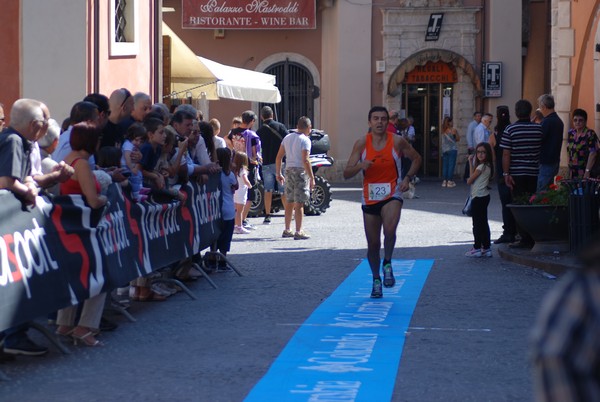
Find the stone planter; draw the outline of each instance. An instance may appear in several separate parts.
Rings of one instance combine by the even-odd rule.
[[[569,251],[569,215],[567,206],[527,205],[508,204],[518,226],[523,230],[530,234],[535,243],[532,252],[543,253],[547,252],[551,253],[556,251],[563,252]]]

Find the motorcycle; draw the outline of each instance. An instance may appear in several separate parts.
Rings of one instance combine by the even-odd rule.
[[[330,143],[328,134],[321,130],[312,129],[310,134],[311,146],[311,151],[309,158],[315,179],[315,184],[310,196],[310,200],[305,203],[304,208],[305,215],[319,215],[327,210],[330,206],[332,195],[331,186],[327,179],[316,174],[319,168],[324,167],[332,166],[334,162],[334,158],[326,154],[330,149]],[[264,187],[261,179],[253,188],[254,194],[254,198],[248,216],[253,217],[262,215],[264,210]],[[273,194],[271,212],[276,213],[283,209],[281,198],[281,193],[275,191]],[[290,130],[291,133],[297,130]]]

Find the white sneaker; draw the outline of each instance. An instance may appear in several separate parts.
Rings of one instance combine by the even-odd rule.
[[[247,230],[255,230],[257,229],[253,226],[255,225],[250,224],[248,220],[246,219],[245,218],[242,222],[242,227],[246,229]]]
[[[478,258],[482,256],[481,250],[473,248],[465,253],[465,256],[468,257],[474,258]]]
[[[234,234],[249,234],[250,232],[250,231],[241,226],[237,226],[235,227],[234,228]]]
[[[482,248],[481,251],[481,256],[484,257],[492,257],[492,250],[490,249],[486,249]]]

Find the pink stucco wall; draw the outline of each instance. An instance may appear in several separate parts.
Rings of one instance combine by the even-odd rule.
[[[573,90],[571,102],[571,110],[578,108],[584,108],[588,113],[588,124],[593,127],[596,101],[594,94],[594,87],[600,85],[600,78],[594,76],[595,39],[598,28],[598,22],[595,17],[597,16],[600,6],[600,0],[588,0],[590,1],[571,2],[571,26],[575,31],[575,53],[572,59],[571,68],[571,81],[573,85]]]
[[[139,1],[139,28],[140,40],[139,53],[134,56],[110,56],[109,49],[109,2],[101,1],[100,6],[100,11],[99,70],[99,91],[109,96],[114,89],[123,87],[128,88],[132,93],[140,91],[152,95],[154,100],[154,82],[156,78],[154,72],[154,60],[157,56],[154,39],[155,32],[154,21],[154,1]],[[94,83],[90,82],[90,92]]]
[[[0,103],[4,103],[4,112],[8,119],[11,104],[21,96],[20,57],[20,2],[12,0],[0,0],[0,25],[2,29],[0,36]]]
[[[214,38],[214,29],[182,29],[180,0],[163,0],[163,6],[175,8],[175,12],[163,13],[163,19],[169,26],[196,54],[213,60],[223,64],[254,70],[259,63],[267,57],[273,54],[285,52],[292,52],[302,55],[312,61],[320,71],[321,65],[321,41],[320,12],[317,12],[317,28],[313,30],[225,30],[225,37],[221,39]],[[220,120],[224,128],[229,127],[231,118],[250,108],[252,103],[222,99],[217,101],[210,101],[210,116]]]

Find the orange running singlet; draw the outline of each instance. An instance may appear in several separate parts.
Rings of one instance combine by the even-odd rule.
[[[366,144],[361,156],[361,160],[372,160],[373,164],[364,172],[362,201],[363,205],[373,205],[386,200],[392,197],[402,200],[402,195],[400,191],[399,181],[401,176],[401,160],[394,147],[394,141],[392,133],[387,133],[387,140],[384,148],[378,151],[374,149],[372,142],[372,134],[368,133],[366,137]]]

